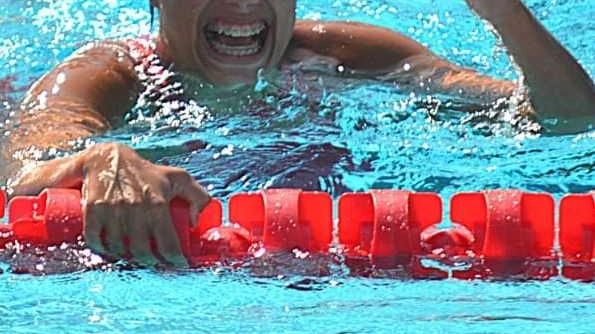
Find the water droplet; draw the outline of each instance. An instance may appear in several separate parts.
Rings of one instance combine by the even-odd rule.
[[[95,315],[90,315],[89,318],[89,322],[93,323],[97,323],[101,321],[101,316],[94,314]]]
[[[266,249],[262,247],[261,247],[253,253],[253,255],[255,258],[259,258],[263,257],[266,253]]]

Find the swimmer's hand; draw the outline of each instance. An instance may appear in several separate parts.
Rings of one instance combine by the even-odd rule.
[[[502,21],[515,15],[512,15],[516,13],[523,7],[521,0],[465,0],[471,9],[480,17],[491,22],[498,21]]]
[[[24,169],[14,186],[15,195],[34,195],[46,188],[72,188],[82,186],[82,194],[84,222],[84,238],[89,247],[95,251],[117,257],[123,257],[127,252],[123,240],[125,236],[130,239],[129,250],[135,261],[147,265],[153,265],[158,262],[151,249],[149,238],[155,238],[159,253],[165,260],[177,266],[188,266],[187,261],[182,254],[176,231],[170,216],[169,202],[178,196],[190,204],[190,221],[195,222],[199,212],[209,202],[209,195],[186,171],[177,168],[155,165],[139,156],[133,149],[121,144],[99,144],[73,156],[44,163],[30,170]],[[106,232],[104,245],[101,238],[102,231]]]

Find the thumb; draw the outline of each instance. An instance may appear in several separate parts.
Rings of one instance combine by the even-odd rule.
[[[198,217],[200,212],[208,205],[211,200],[211,198],[202,186],[193,181],[192,183],[185,186],[175,195],[186,200],[189,204],[189,210],[192,227],[196,227],[199,221]]]
[[[72,156],[40,163],[30,163],[25,165],[17,175],[14,181],[10,184],[11,192],[11,196],[26,195],[36,195],[46,188],[71,188],[80,187],[83,179],[83,164],[79,154]]]
[[[207,191],[192,178],[185,170],[176,168],[166,167],[168,170],[168,174],[173,190],[171,194],[171,198],[179,197],[187,201],[189,205],[189,209],[190,219],[193,227],[197,226],[199,213],[207,206],[211,199],[211,198]]]

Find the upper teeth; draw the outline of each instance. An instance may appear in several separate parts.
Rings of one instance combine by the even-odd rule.
[[[209,24],[208,30],[229,36],[234,37],[248,37],[256,35],[262,32],[266,28],[266,24],[263,22],[258,22],[251,24],[228,24],[221,22],[218,22]]]

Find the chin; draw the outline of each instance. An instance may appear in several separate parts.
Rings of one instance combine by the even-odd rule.
[[[213,84],[223,86],[229,86],[241,84],[246,85],[250,85],[254,84],[257,80],[257,71],[252,71],[248,73],[239,73],[236,71],[232,72],[228,72],[208,73],[208,71],[203,73],[203,77]]]

